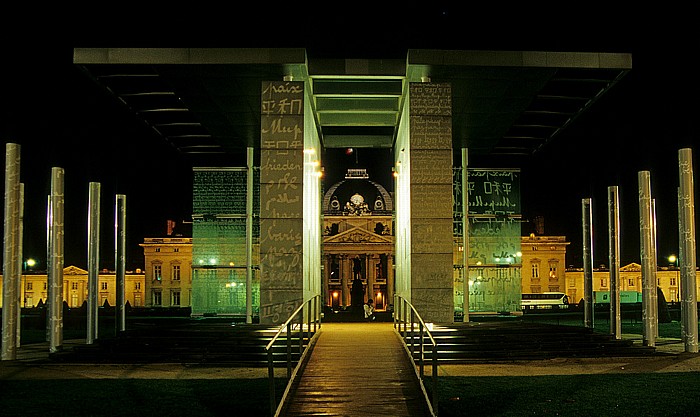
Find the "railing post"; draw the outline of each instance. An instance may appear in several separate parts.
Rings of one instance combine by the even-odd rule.
[[[404,339],[407,338],[407,319],[406,304],[405,306],[406,301],[404,298],[402,302],[403,326],[403,330],[404,328],[403,335]]]
[[[304,330],[304,313],[303,308],[300,312],[299,321],[299,354],[301,358],[301,356],[303,352],[304,338],[305,335]]]
[[[414,320],[415,320],[413,307],[411,309],[410,319],[411,323],[411,329],[410,333],[411,341],[411,354],[412,358],[414,357],[415,347],[415,337]]]
[[[424,372],[423,343],[423,326],[422,322],[419,322],[419,353],[420,355],[419,360],[419,364],[420,378],[423,379]]]
[[[432,371],[433,386],[432,399],[432,407],[436,414],[438,410],[438,346],[436,342],[432,347],[433,353],[432,351],[433,356]]]
[[[291,327],[291,319],[287,324],[287,379],[289,380],[291,377]]]
[[[274,377],[274,373],[273,352],[274,346],[270,346],[270,348],[267,353],[268,357],[268,372],[269,386],[270,408],[271,416],[275,416],[277,406],[276,405],[276,393]]]

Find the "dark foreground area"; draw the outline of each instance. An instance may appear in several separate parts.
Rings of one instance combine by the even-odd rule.
[[[625,374],[532,375],[528,376],[441,375],[439,379],[439,417],[470,416],[681,416],[695,415],[695,410],[700,409],[700,372],[644,372]],[[18,379],[6,372],[7,378],[0,378],[0,415],[5,416],[247,416],[269,416],[269,388],[267,378],[103,378],[98,375],[90,378],[76,378],[67,371],[65,377],[59,375],[46,379]],[[519,319],[509,318],[504,320],[581,326],[580,316],[569,314],[526,315]],[[22,341],[26,343],[33,339],[41,341],[45,334],[40,325],[30,325],[41,322],[35,317],[25,317]],[[659,323],[659,337],[675,338],[680,336],[680,322]],[[67,320],[65,339],[83,336],[82,319]],[[170,323],[189,319],[185,317],[154,317],[132,316],[127,323],[147,321]],[[623,334],[641,334],[642,323],[635,318],[626,318],[623,322]],[[609,325],[604,314],[596,320],[596,332],[607,333]],[[276,380],[276,395],[279,399],[286,383],[282,377]],[[110,339],[113,322],[105,319],[103,336]],[[183,364],[173,364],[173,373],[182,368]],[[426,387],[430,389],[432,380],[427,376]],[[63,366],[86,366],[82,364],[72,365],[62,362]],[[0,362],[0,366],[9,366],[7,362]]]
[[[599,375],[568,375],[501,377],[440,377],[439,416],[444,417],[468,416],[473,417],[499,416],[508,417],[543,416],[637,416],[695,416],[700,406],[700,374],[693,372],[675,373],[644,373],[620,375],[607,374]]]

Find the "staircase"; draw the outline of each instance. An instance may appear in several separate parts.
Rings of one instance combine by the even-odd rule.
[[[559,357],[613,357],[651,355],[656,351],[654,347],[636,345],[630,340],[616,340],[612,336],[594,331],[588,328],[575,326],[527,323],[519,321],[479,322],[457,323],[451,325],[435,326],[431,331],[438,344],[439,353],[438,360],[442,363],[472,363],[498,361],[529,360],[547,359]],[[418,333],[416,329],[413,339],[415,345],[414,358],[419,359],[418,344]],[[410,349],[411,338],[410,331],[405,335]],[[429,350],[425,355],[426,359],[431,359]]]
[[[78,345],[51,355],[51,360],[55,362],[86,363],[176,363],[260,367],[269,365],[265,348],[275,333],[278,327],[267,325],[234,323],[220,319],[196,319],[164,321],[145,321],[133,324],[122,334],[97,340],[93,345]],[[284,335],[277,339],[273,348],[273,361],[279,365],[287,362],[287,340]],[[294,363],[300,358],[298,333],[294,332],[291,342],[291,358]],[[304,343],[306,346],[313,332],[304,334]]]

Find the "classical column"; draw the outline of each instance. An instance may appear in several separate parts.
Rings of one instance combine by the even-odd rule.
[[[377,304],[377,300],[375,298],[375,291],[374,287],[377,280],[376,274],[378,262],[378,254],[368,254],[367,256],[369,267],[367,273],[368,300],[371,297],[374,301],[375,308]]]
[[[386,294],[387,303],[393,304],[394,300],[393,301],[394,293],[394,275],[393,254],[387,254],[387,276],[386,280],[387,284],[387,296]]]
[[[324,268],[324,272],[322,275],[322,297],[323,305],[332,305],[332,299],[329,295],[329,285],[330,275],[332,271],[332,255],[326,254],[325,253],[323,262]]]
[[[348,304],[349,291],[348,290],[348,278],[352,272],[348,272],[348,255],[342,254],[344,255],[339,255],[340,261],[339,269],[341,285],[341,307],[346,307]]]

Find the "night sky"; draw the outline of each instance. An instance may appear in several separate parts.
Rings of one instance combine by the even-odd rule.
[[[604,98],[538,154],[523,170],[523,217],[544,216],[546,234],[566,236],[570,242],[566,264],[581,267],[581,198],[594,198],[594,264],[607,264],[607,186],[619,185],[622,211],[622,264],[639,261],[637,174],[640,170],[652,171],[652,193],[657,205],[659,259],[677,252],[676,200],[678,148],[697,148],[700,134],[697,122],[700,113],[698,80],[693,62],[700,35],[687,21],[694,14],[687,10],[617,10],[588,3],[586,10],[519,10],[454,8],[436,3],[412,11],[384,9],[358,4],[347,10],[333,11],[271,13],[272,8],[225,14],[214,6],[182,9],[172,6],[157,12],[120,4],[119,10],[95,10],[95,6],[78,10],[60,9],[61,19],[49,9],[43,16],[18,11],[11,25],[2,25],[3,68],[0,131],[2,141],[22,144],[21,181],[25,183],[25,258],[46,259],[46,202],[52,165],[66,168],[66,265],[86,266],[86,222],[88,182],[102,183],[102,262],[105,268],[114,268],[114,195],[127,194],[128,268],[143,267],[140,243],[147,236],[163,236],[167,219],[184,220],[191,214],[191,167],[186,159],[156,136],[72,65],[73,47],[305,47],[311,57],[386,58],[405,57],[405,48],[632,52],[634,69]],[[361,165],[371,155],[360,149],[357,158]],[[253,31],[242,21],[258,23]],[[296,28],[288,31],[285,21]]]

